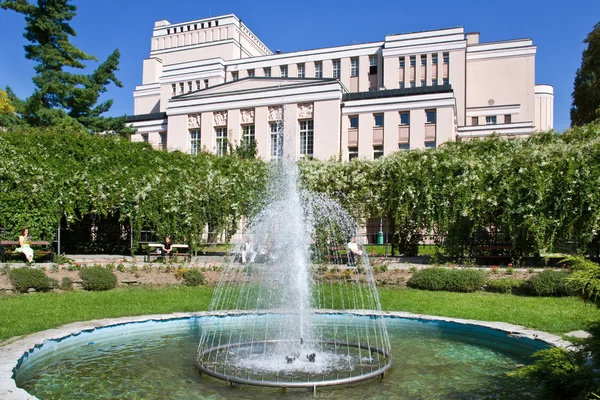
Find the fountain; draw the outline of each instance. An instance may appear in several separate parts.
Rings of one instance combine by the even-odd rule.
[[[328,197],[299,190],[299,171],[295,162],[284,158],[275,164],[264,208],[255,217],[238,252],[246,251],[245,265],[232,262],[227,265],[216,288],[210,308],[211,313],[235,317],[207,320],[203,326],[195,364],[201,372],[233,383],[280,387],[316,387],[346,384],[383,376],[392,363],[391,348],[367,254],[360,258],[358,268],[338,268],[326,279],[317,279],[317,262],[339,256],[338,249],[356,235],[357,225],[347,212]],[[341,321],[318,317],[325,312],[334,312],[347,316]],[[280,123],[278,143],[283,143],[283,129]],[[369,318],[352,318],[352,316],[369,316]]]

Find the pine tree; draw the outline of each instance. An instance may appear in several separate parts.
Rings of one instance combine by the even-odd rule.
[[[92,74],[74,73],[70,70],[83,70],[85,66],[84,62],[97,59],[74,46],[69,40],[70,36],[76,36],[76,32],[69,23],[76,14],[76,6],[69,4],[71,0],[38,0],[37,5],[30,4],[27,0],[0,0],[0,7],[16,11],[25,15],[26,25],[24,37],[31,43],[25,46],[26,58],[36,62],[35,69],[36,74],[33,80],[36,87],[34,93],[21,104],[15,100],[17,112],[28,124],[35,126],[48,126],[81,124],[89,133],[110,130],[122,133],[128,129],[124,127],[124,117],[116,118],[107,118],[100,116],[111,108],[112,99],[98,104],[100,94],[107,92],[107,86],[112,83],[119,87],[123,86],[115,74],[118,68],[120,54],[116,49]]]
[[[584,42],[588,44],[587,48],[583,51],[581,67],[577,70],[574,82],[574,89],[572,95],[571,122],[573,126],[583,125],[600,119],[600,22],[594,26],[593,31],[589,33]]]

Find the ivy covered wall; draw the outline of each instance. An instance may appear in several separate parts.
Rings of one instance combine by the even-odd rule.
[[[392,220],[396,244],[407,254],[424,232],[438,233],[445,254],[459,257],[464,255],[466,248],[492,227],[499,229],[502,236],[496,240],[511,244],[518,255],[534,255],[543,249],[559,250],[568,244],[573,252],[597,252],[600,217],[600,125],[591,124],[561,133],[549,132],[526,139],[509,140],[494,138],[476,141],[445,144],[438,149],[397,153],[374,161],[355,160],[348,162],[300,161],[302,183],[308,189],[329,194],[358,218],[387,217]],[[60,220],[72,225],[88,216],[117,218],[137,231],[149,226],[161,235],[168,233],[194,245],[202,243],[202,233],[209,224],[212,230],[234,232],[243,215],[251,215],[261,201],[270,166],[261,160],[249,160],[233,156],[219,157],[209,154],[189,155],[178,152],[159,151],[144,143],[132,143],[122,138],[22,128],[0,133],[0,224],[3,239],[15,239],[23,226],[31,227],[33,237],[51,238]]]

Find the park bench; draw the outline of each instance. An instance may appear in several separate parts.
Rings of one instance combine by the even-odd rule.
[[[347,247],[343,246],[332,246],[328,248],[328,253],[325,257],[329,264],[348,264],[348,257],[347,253],[348,251]]]
[[[172,244],[172,258],[182,257],[189,261],[191,260],[191,253],[188,244]],[[147,243],[147,253],[145,259],[146,262],[150,262],[152,257],[159,258],[164,258],[163,254],[160,250],[164,244],[161,243]]]
[[[16,248],[20,246],[18,241],[2,240],[0,243],[0,254],[2,262],[6,262],[7,256],[16,255],[16,254],[20,255],[24,258],[24,253],[15,251]],[[54,253],[50,242],[46,241],[32,241],[30,244],[34,251],[34,257],[40,255],[53,255]]]

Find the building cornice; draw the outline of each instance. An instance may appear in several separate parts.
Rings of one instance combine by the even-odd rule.
[[[343,90],[342,84],[334,80],[310,84],[286,85],[242,91],[233,91],[202,95],[201,93],[172,98],[169,102],[166,111],[169,116],[185,114],[244,108],[251,108],[278,104],[299,103],[330,100],[337,100],[341,102]]]
[[[437,108],[446,107],[455,107],[455,99],[452,92],[447,93],[440,93],[424,95],[425,94],[399,97],[376,98],[364,100],[350,101],[344,101],[342,109],[342,114],[346,115],[360,113],[374,113],[388,111],[395,111],[417,109]]]
[[[521,113],[521,108],[519,104],[515,105],[500,105],[477,107],[467,107],[466,112],[467,117],[491,116],[504,115],[513,115]]]
[[[474,138],[485,137],[494,135],[509,136],[518,136],[531,135],[535,130],[533,122],[529,121],[530,122],[525,122],[506,124],[484,125],[458,127],[457,139],[466,138]]]

